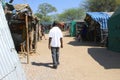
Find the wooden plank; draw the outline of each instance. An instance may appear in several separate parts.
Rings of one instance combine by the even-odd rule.
[[[28,16],[27,13],[25,18],[26,22],[26,34],[27,32],[26,36],[27,35],[26,39],[26,43],[27,55],[27,62],[29,65],[29,40],[28,27]]]

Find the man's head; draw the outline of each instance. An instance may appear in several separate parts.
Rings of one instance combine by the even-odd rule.
[[[54,21],[52,27],[53,25],[53,27],[58,25],[58,21]]]

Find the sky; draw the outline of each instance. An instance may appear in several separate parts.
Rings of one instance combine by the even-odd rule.
[[[14,5],[15,4],[24,4],[22,3],[27,4],[29,4],[34,14],[37,10],[39,5],[39,4],[46,3],[48,3],[55,7],[56,7],[57,11],[56,13],[61,13],[65,10],[70,8],[74,8],[78,7],[83,4],[83,2],[86,0],[14,0],[12,4]],[[6,2],[9,2],[9,0],[6,0]]]

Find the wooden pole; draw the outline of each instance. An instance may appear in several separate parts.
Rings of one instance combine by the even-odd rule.
[[[38,22],[35,26],[36,27],[35,34],[35,52],[36,54],[37,44],[38,34],[37,36],[38,31],[37,31],[39,28]]]
[[[28,27],[28,17],[27,13],[25,18],[26,26],[26,43],[27,55],[27,64],[29,64],[29,40]]]

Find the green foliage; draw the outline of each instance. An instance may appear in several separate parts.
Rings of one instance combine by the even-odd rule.
[[[87,7],[88,11],[104,11],[102,12],[106,11],[110,12],[115,10],[116,9],[118,5],[116,1],[117,0],[87,0],[86,4],[87,3],[85,6],[86,9]]]
[[[46,16],[42,17],[41,23],[42,22],[47,22],[51,21],[51,17],[49,16]]]
[[[38,14],[40,13],[35,13],[34,15],[41,19],[43,16],[44,15]]]
[[[48,15],[49,13],[57,11],[56,8],[51,5],[47,3],[44,3],[39,5],[37,13],[35,15],[40,18],[40,22],[44,22],[49,21],[47,22],[56,20],[59,21],[67,21],[73,19],[79,20],[84,18],[85,14],[85,13],[84,9],[80,8],[73,8],[65,10],[63,13],[59,14],[55,14],[50,16]]]
[[[53,19],[51,20],[54,21],[58,20],[58,18],[59,14],[54,14],[49,16]]]
[[[38,13],[35,13],[35,17],[36,15],[40,20],[40,22],[48,22],[52,20],[50,16],[44,16]]]
[[[39,5],[37,12],[35,15],[40,18],[40,22],[48,22],[52,20],[50,16],[47,14],[57,11],[55,7],[54,8],[51,4],[45,3],[43,3]]]
[[[116,0],[116,2],[119,6],[120,4],[120,0]]]
[[[45,3],[41,4],[40,4],[38,9],[38,13],[39,13],[44,16],[47,16],[48,13],[55,12],[57,11],[55,7],[54,8],[51,4]]]
[[[85,12],[83,9],[79,8],[73,8],[66,10],[61,14],[60,13],[58,17],[60,21],[67,21],[73,19],[82,19],[84,15],[84,11]]]

